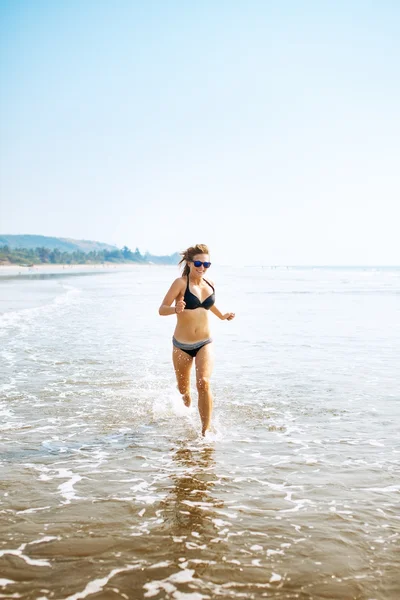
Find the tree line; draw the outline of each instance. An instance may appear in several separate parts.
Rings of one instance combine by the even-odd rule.
[[[121,249],[84,252],[80,250],[76,250],[71,252],[63,251],[56,248],[52,249],[42,247],[38,247],[34,249],[22,248],[13,248],[6,245],[0,247],[0,264],[32,265],[37,264],[88,264],[115,263],[145,263],[153,262],[167,264],[177,264],[176,254],[164,257],[154,257],[148,253],[142,255],[137,247],[133,253],[126,245]]]

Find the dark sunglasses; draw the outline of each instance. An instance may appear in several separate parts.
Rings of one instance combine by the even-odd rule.
[[[196,268],[201,267],[203,265],[205,269],[207,269],[211,266],[211,262],[203,262],[198,260],[196,260],[192,262]]]

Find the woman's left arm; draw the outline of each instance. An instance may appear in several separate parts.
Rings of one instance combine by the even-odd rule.
[[[235,316],[235,313],[231,312],[223,314],[221,312],[214,304],[210,309],[211,312],[216,315],[219,319],[224,320],[228,320],[228,321],[232,320]]]

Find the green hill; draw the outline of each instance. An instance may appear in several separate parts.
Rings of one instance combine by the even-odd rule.
[[[80,251],[86,253],[104,250],[112,251],[117,249],[116,246],[95,241],[78,240],[67,238],[52,237],[37,235],[0,235],[0,246],[7,246],[11,249],[22,248],[28,249],[45,248],[52,250],[56,249],[65,252],[69,252]]]
[[[147,252],[143,256],[137,247],[134,252],[125,245],[121,250],[115,246],[94,241],[80,240],[34,235],[0,235],[0,265],[15,264],[23,265],[40,264],[87,264],[112,263],[131,263],[177,265],[181,256],[177,253],[167,256],[156,256]]]

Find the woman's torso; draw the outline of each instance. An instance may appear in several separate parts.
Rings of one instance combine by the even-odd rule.
[[[214,287],[203,278],[200,285],[195,285],[189,281],[187,276],[182,278],[182,285],[181,292],[188,307],[181,313],[177,315],[177,321],[174,336],[178,341],[185,343],[192,343],[210,338],[209,317],[209,309],[214,303]]]

